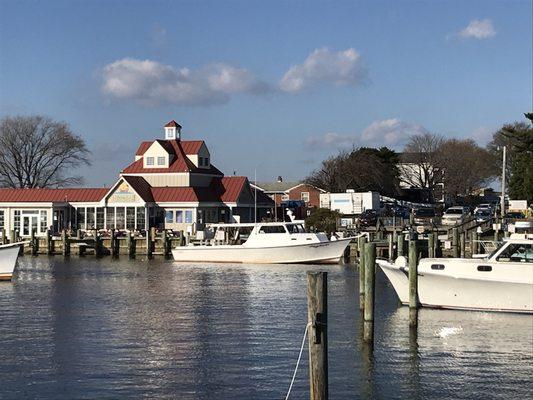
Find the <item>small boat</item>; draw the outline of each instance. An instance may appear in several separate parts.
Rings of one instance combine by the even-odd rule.
[[[533,313],[533,237],[522,234],[514,234],[506,240],[493,252],[483,258],[429,258],[420,260],[418,266],[418,292],[420,304],[425,307],[526,313]],[[409,304],[408,264],[405,257],[398,257],[393,263],[383,259],[376,261],[390,281],[402,304]]]
[[[172,250],[174,260],[182,262],[259,263],[277,264],[286,263],[337,263],[353,238],[335,238],[329,239],[325,233],[306,233],[302,224],[298,223],[255,223],[243,224],[212,224],[207,226],[205,239],[199,244],[177,247]]]
[[[21,243],[16,243],[10,244],[0,245],[0,281],[4,280],[8,281],[12,279],[13,274],[19,254]]]

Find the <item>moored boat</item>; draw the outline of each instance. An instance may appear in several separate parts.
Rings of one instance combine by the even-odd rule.
[[[248,263],[266,263],[270,264],[285,263],[337,263],[353,238],[328,239],[326,233],[306,233],[302,225],[297,223],[253,223],[249,224],[213,224],[208,227],[213,233],[212,239],[206,239],[201,244],[178,247],[171,250],[175,261],[195,262]]]
[[[16,264],[20,248],[21,243],[15,243],[11,244],[0,245],[0,281],[7,281],[11,280]]]
[[[484,258],[465,259],[461,258],[433,258],[421,259],[418,265],[418,292],[420,304],[425,307],[528,313],[533,313],[533,239],[525,235],[513,235],[505,240],[499,248]],[[405,257],[399,257],[394,263],[384,260],[376,260],[391,283],[402,304],[408,304],[409,300],[408,290],[409,286],[408,273],[409,269]]]

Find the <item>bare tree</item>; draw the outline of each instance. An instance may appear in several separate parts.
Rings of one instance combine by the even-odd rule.
[[[72,175],[72,171],[80,166],[90,164],[88,157],[90,153],[83,139],[72,132],[67,124],[54,121],[49,118],[41,116],[7,116],[0,121],[0,186],[16,188],[28,188],[61,187],[79,184],[83,181],[82,177]]]
[[[445,141],[444,137],[438,134],[426,133],[411,136],[400,157],[401,162],[398,168],[400,173],[400,179],[402,183],[414,188],[428,189],[429,197],[428,201],[433,202],[433,192],[436,186],[442,182],[442,171],[438,162],[438,149],[442,146]]]

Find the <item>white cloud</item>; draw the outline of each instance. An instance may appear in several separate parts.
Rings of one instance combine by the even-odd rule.
[[[486,39],[492,37],[496,35],[496,31],[493,26],[491,19],[476,20],[471,21],[465,28],[458,33],[459,37],[466,39],[472,38],[481,40]]]
[[[328,149],[326,148],[347,149],[354,146],[358,147],[360,146],[379,147],[386,146],[390,148],[401,149],[411,135],[427,133],[428,131],[422,126],[418,124],[402,121],[393,117],[393,119],[379,120],[374,122],[367,127],[359,134],[355,133],[349,134],[341,134],[334,132],[329,132],[321,136],[314,136],[308,137],[305,141],[306,147],[310,149]]]
[[[186,68],[179,69],[150,60],[141,60],[129,58],[125,58],[106,65],[101,71],[102,81],[101,91],[110,98],[131,99],[147,104],[159,104],[164,103],[182,105],[201,105],[220,104],[229,101],[232,94],[243,93],[256,93],[267,90],[267,85],[261,82],[252,74],[248,70],[221,63],[209,65],[197,70]]]
[[[331,83],[337,85],[351,85],[358,84],[364,81],[366,77],[366,73],[362,65],[360,56],[355,49],[351,48],[337,52],[333,52],[326,48],[321,48],[313,51],[302,64],[292,66],[284,75],[280,82],[280,87],[282,91],[294,93],[298,92],[317,84],[324,83]]]

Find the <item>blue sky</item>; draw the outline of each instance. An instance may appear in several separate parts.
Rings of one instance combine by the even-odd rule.
[[[532,1],[338,1],[334,2],[268,1],[12,1],[0,0],[0,117],[17,114],[43,114],[69,123],[75,132],[85,137],[93,153],[93,165],[85,177],[88,186],[112,185],[120,169],[132,160],[134,151],[140,141],[163,137],[162,125],[173,118],[183,125],[183,139],[206,139],[214,163],[226,173],[253,176],[256,169],[258,180],[272,180],[280,174],[287,180],[303,179],[326,157],[353,145],[387,145],[400,150],[409,134],[428,131],[456,137],[470,137],[484,144],[492,132],[504,123],[522,119],[523,112],[532,110]]]

